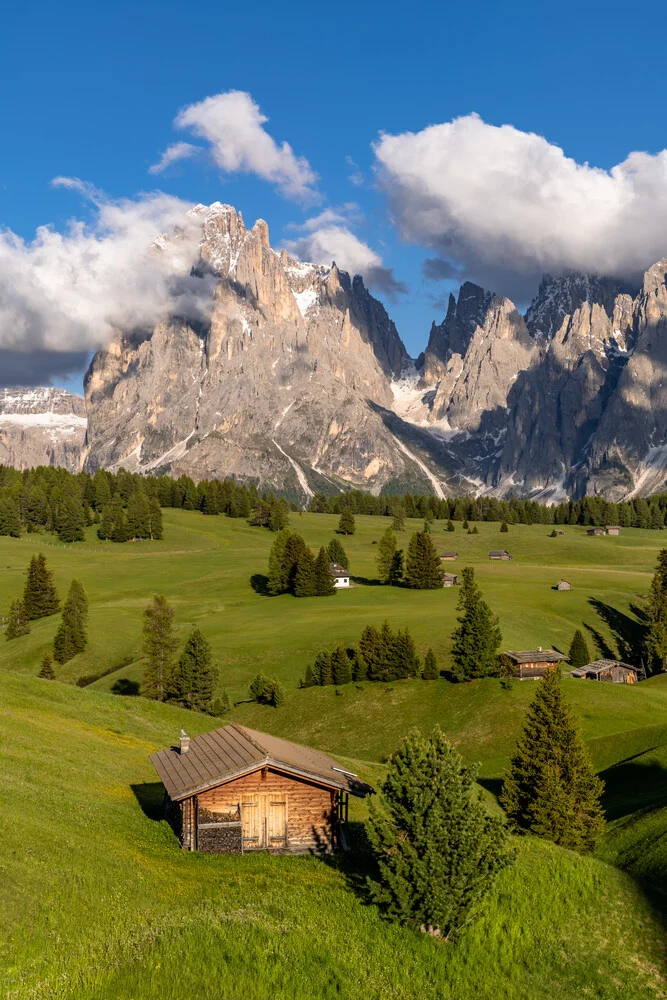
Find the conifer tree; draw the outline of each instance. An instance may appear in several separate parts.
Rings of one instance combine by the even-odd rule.
[[[344,647],[339,644],[333,652],[331,656],[331,663],[333,679],[333,684],[337,685],[341,685],[349,683],[352,677],[350,660]]]
[[[143,679],[144,694],[148,697],[164,702],[173,666],[173,657],[178,645],[178,640],[175,634],[173,620],[175,611],[168,605],[167,598],[163,595],[155,595],[144,613],[143,636],[143,651],[146,661]]]
[[[478,677],[491,676],[496,672],[498,652],[503,639],[497,622],[488,605],[483,599],[479,588],[475,580],[473,567],[464,567],[462,574],[462,585],[458,603],[458,625],[452,636],[452,673],[455,679],[463,681]]]
[[[396,551],[393,555],[388,577],[386,582],[391,586],[398,586],[402,583],[404,575],[403,554],[403,549]]]
[[[344,508],[341,512],[337,530],[339,534],[349,535],[353,535],[356,529],[355,520],[353,513],[349,508]]]
[[[581,630],[577,629],[574,634],[570,647],[567,659],[571,666],[576,669],[584,666],[591,662],[590,654],[586,640]]]
[[[45,651],[41,663],[40,670],[38,674],[38,677],[51,680],[55,680],[56,678],[55,672],[53,667],[51,655],[48,651]]]
[[[392,523],[391,527],[394,532],[402,532],[405,528],[405,515],[402,506],[398,506],[393,509]]]
[[[507,522],[503,520],[500,527],[500,532],[503,533],[507,533],[509,530]]]
[[[284,529],[277,534],[271,548],[269,559],[267,588],[270,594],[277,595],[288,591],[290,584],[290,571],[291,567],[286,564],[286,549],[290,534],[288,530]]]
[[[81,505],[76,499],[67,495],[58,506],[56,529],[59,539],[64,542],[71,543],[84,540],[85,536],[84,529],[84,517]]]
[[[396,552],[397,544],[396,536],[392,528],[388,527],[384,532],[379,541],[376,557],[376,563],[380,577],[383,582],[388,583],[394,557]]]
[[[450,519],[448,519],[447,524],[445,530],[449,532],[451,532],[455,531],[455,526],[453,522],[450,517]]]
[[[211,701],[217,678],[217,671],[213,664],[210,644],[198,628],[194,627],[189,634],[179,660],[171,672],[165,687],[166,697],[170,700],[177,701],[187,708],[204,712]]]
[[[327,547],[327,551],[330,562],[335,563],[347,570],[349,570],[349,559],[339,539],[335,537],[332,538]]]
[[[355,651],[354,660],[352,666],[352,676],[354,681],[363,681],[367,679],[368,674],[366,662],[361,651],[357,648]]]
[[[314,564],[314,591],[316,596],[330,596],[336,593],[336,590],[330,568],[330,560],[325,548],[321,547]]]
[[[301,687],[305,688],[307,687],[316,686],[318,682],[315,676],[313,669],[310,664],[306,668],[304,680],[301,683]]]
[[[128,532],[128,528],[126,514],[119,497],[113,508],[113,527],[111,533],[111,540],[116,543],[123,543],[127,542],[129,537]]]
[[[45,555],[41,553],[32,557],[28,568],[26,585],[24,591],[23,602],[26,614],[31,621],[54,614],[58,611],[60,606],[57,594],[52,578],[53,574],[47,567]]]
[[[424,660],[424,665],[422,673],[422,678],[426,680],[436,680],[439,676],[439,671],[435,655],[432,649],[429,647]]]
[[[475,771],[446,740],[437,726],[429,739],[413,729],[390,759],[386,778],[382,786],[383,810],[372,804],[367,831],[378,864],[379,881],[369,880],[369,887],[376,902],[393,918],[438,937],[449,939],[474,918],[499,873],[512,859],[503,822],[489,814],[475,793]]]
[[[21,520],[19,504],[15,497],[8,493],[7,491],[0,495],[0,535],[19,538],[21,535]]]
[[[163,540],[163,519],[160,505],[158,501],[155,497],[151,497],[149,501],[149,518],[148,522],[149,532],[149,536],[151,540]]]
[[[436,549],[430,534],[424,532],[412,534],[409,545],[405,568],[405,579],[408,586],[413,589],[436,589],[443,586],[444,572]]]
[[[523,731],[511,760],[504,782],[501,803],[517,829],[534,833],[570,849],[586,852],[592,850],[603,829],[604,821],[600,800],[604,785],[595,773],[584,740],[563,693],[560,670],[549,669],[539,683],[535,696],[527,712]]]
[[[331,655],[327,650],[322,650],[316,655],[313,672],[318,685],[323,686],[329,685],[333,683],[333,679],[331,659]]]
[[[469,524],[467,519],[464,519],[462,525],[463,530],[465,530],[467,531],[469,527]]]
[[[279,531],[285,529],[289,523],[289,508],[287,502],[284,498],[272,498],[269,505],[268,528],[272,531]]]
[[[102,509],[99,525],[97,531],[98,538],[102,540],[111,540],[114,528],[114,508],[109,505]]]
[[[667,549],[662,549],[659,554],[656,570],[650,588],[647,616],[647,623],[648,627],[645,642],[645,653],[651,672],[659,672],[667,669]]]
[[[284,693],[279,683],[275,678],[271,679],[266,677],[260,673],[255,678],[250,686],[250,695],[253,700],[260,704],[271,705],[276,708],[284,702]]]
[[[380,635],[377,629],[374,626],[368,625],[362,631],[358,645],[359,651],[366,665],[367,671],[367,676],[372,680],[374,672],[378,669],[382,659],[382,645]]]
[[[298,559],[294,581],[294,595],[297,597],[310,597],[316,595],[315,572],[315,562],[311,550],[305,547]]]
[[[72,580],[63,609],[62,618],[54,639],[54,657],[57,662],[64,664],[84,650],[87,644],[87,626],[88,604],[84,589],[78,580]]]
[[[29,620],[24,607],[23,601],[18,599],[11,602],[9,612],[8,620],[5,632],[5,637],[7,641],[14,639],[27,634],[30,632]]]
[[[129,497],[127,509],[127,533],[128,539],[148,539],[150,536],[150,515],[149,502],[147,497],[143,490],[137,490]]]

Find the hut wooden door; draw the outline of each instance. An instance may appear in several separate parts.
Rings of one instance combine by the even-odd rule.
[[[278,849],[287,847],[287,806],[286,795],[264,794],[247,794],[241,802],[243,850],[263,849]]]
[[[257,849],[263,846],[261,835],[263,829],[263,825],[260,814],[260,796],[256,795],[246,795],[241,803],[242,830],[243,848],[245,850]]]
[[[266,847],[274,849],[278,849],[287,847],[287,803],[285,797],[267,796],[267,827],[268,841]]]

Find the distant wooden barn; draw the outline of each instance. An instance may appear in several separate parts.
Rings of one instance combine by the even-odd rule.
[[[557,582],[556,589],[559,591],[568,591],[572,589],[572,584],[566,580],[562,579]]]
[[[606,526],[606,535],[616,536],[620,535],[621,531],[620,526]]]
[[[595,527],[587,529],[587,536],[604,536],[606,533],[606,529],[603,527]]]
[[[577,678],[585,678],[604,682],[633,684],[640,680],[645,679],[645,672],[642,668],[611,659],[599,659],[584,666],[571,671],[571,676]]]
[[[259,850],[282,853],[326,853],[349,847],[346,830],[349,794],[363,798],[374,790],[326,754],[232,723],[192,739],[182,732],[179,745],[151,754],[151,760],[165,788],[166,814],[179,837],[183,849],[208,853],[240,853]]]
[[[445,552],[440,555],[440,559],[443,561],[454,561],[458,560],[459,556],[458,552]]]
[[[513,558],[507,550],[490,550],[489,553],[489,559],[493,561],[506,560],[510,560]]]
[[[536,650],[516,651],[507,651],[505,654],[513,664],[516,670],[516,676],[520,679],[538,679],[545,675],[547,670],[552,669],[567,657],[551,649],[543,649],[539,646]]]
[[[450,587],[459,585],[459,580],[458,575],[445,572],[443,579],[443,587]]]
[[[559,536],[563,536],[565,535],[565,531],[561,529],[554,529],[554,535]]]

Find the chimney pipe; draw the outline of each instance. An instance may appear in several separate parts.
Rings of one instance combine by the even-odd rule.
[[[179,754],[186,754],[189,750],[190,738],[182,726],[180,735],[179,746]]]

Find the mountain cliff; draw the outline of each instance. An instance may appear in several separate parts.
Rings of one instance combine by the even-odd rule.
[[[0,389],[0,464],[11,465],[21,469],[42,465],[58,465],[73,471],[81,469],[87,421],[84,399],[60,389],[48,388],[19,388],[14,389]]]

